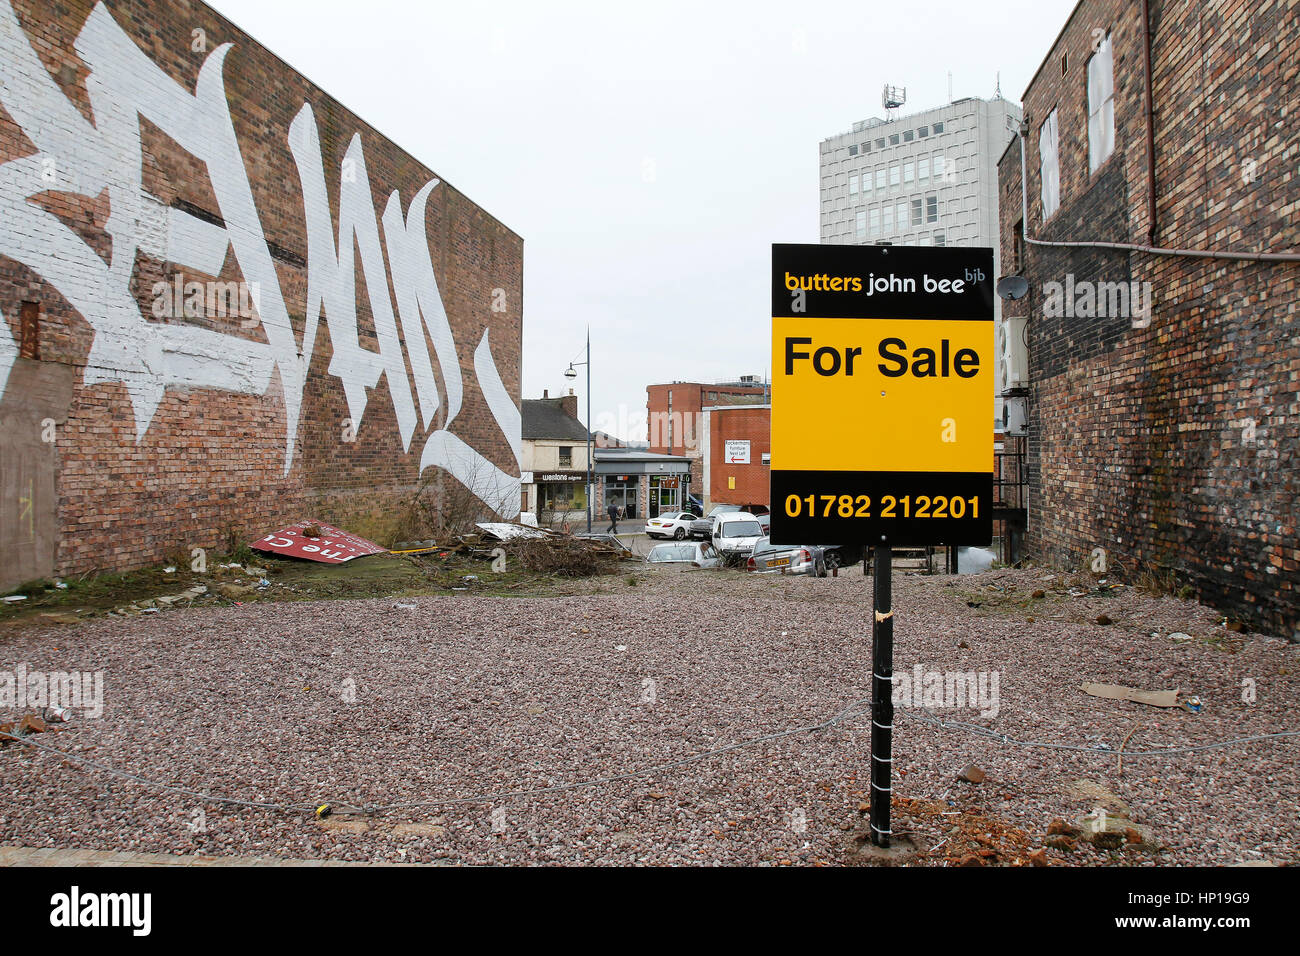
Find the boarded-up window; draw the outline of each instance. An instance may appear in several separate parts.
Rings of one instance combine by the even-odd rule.
[[[39,323],[40,305],[35,302],[23,302],[21,307],[20,320],[20,357],[35,360],[40,360]]]

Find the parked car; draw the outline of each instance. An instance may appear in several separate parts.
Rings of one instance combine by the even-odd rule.
[[[645,530],[648,537],[655,538],[664,538],[671,537],[677,540],[683,540],[690,532],[690,526],[697,516],[690,512],[668,512],[650,519],[646,523]]]
[[[840,567],[845,567],[863,561],[863,548],[858,545],[833,545],[824,547],[826,567],[831,570]]]
[[[759,519],[759,524],[765,524],[771,521],[767,511],[767,505],[714,505],[714,509],[702,518],[695,519],[690,525],[690,536],[701,538],[710,538],[714,532],[714,521],[719,515],[734,514],[738,511],[745,511]]]
[[[757,542],[764,537],[762,528],[756,516],[747,512],[735,512],[719,514],[713,525],[711,540],[720,557],[725,559],[732,556],[745,555],[752,551]]]
[[[647,564],[664,565],[690,565],[701,568],[712,568],[718,564],[718,555],[711,544],[691,541],[683,541],[656,545],[651,549],[646,558]]]
[[[827,549],[817,545],[772,545],[769,538],[763,537],[757,542],[747,562],[747,570],[758,573],[775,573],[824,577],[828,574]]]

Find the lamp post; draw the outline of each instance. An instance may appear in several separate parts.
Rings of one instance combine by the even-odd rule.
[[[586,346],[586,361],[575,363],[571,362],[565,372],[565,377],[571,380],[575,379],[577,375],[576,366],[586,366],[587,411],[586,420],[587,437],[586,458],[587,473],[586,490],[586,518],[587,532],[592,533],[592,497],[594,493],[594,466],[592,449],[591,414],[591,380],[590,357],[590,331],[588,327]]]

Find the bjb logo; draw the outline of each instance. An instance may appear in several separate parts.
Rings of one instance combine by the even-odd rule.
[[[978,268],[976,269],[965,269],[965,277],[968,283],[975,283],[984,281],[985,277],[983,270]]]

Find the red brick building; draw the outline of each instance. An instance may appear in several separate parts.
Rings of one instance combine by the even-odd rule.
[[[522,239],[213,10],[189,0],[0,1],[0,337],[0,585],[99,568],[127,568],[247,541],[291,518],[313,516],[385,543],[395,536],[420,477],[433,475],[432,493],[460,484],[504,517],[518,513]]]
[[[703,412],[702,442],[706,452],[703,462],[706,502],[709,507],[721,503],[747,505],[759,504],[770,506],[770,451],[771,405],[708,407]]]
[[[1294,464],[1300,445],[1300,337],[1297,333],[1300,127],[1293,121],[1300,102],[1300,18],[1288,0],[1228,0],[1213,4],[1085,0],[1077,5],[1024,95],[1024,212],[1021,199],[1021,138],[1013,142],[999,163],[1004,264],[1029,279],[1029,296],[1005,311],[1028,316],[1030,513],[1026,542],[1030,557],[1077,566],[1103,558],[1130,573],[1146,568],[1191,585],[1201,599],[1267,630],[1300,638],[1300,474]]]
[[[647,386],[647,414],[649,451],[661,454],[684,455],[691,460],[692,486],[701,491],[705,490],[701,441],[702,413],[704,408],[717,405],[760,404],[766,402],[770,394],[768,387],[755,376],[747,376],[728,383],[677,382]]]

